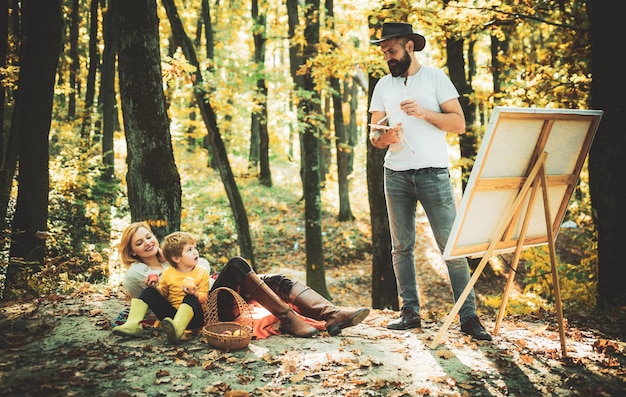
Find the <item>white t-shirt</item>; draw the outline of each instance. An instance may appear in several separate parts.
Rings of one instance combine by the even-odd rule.
[[[374,89],[369,109],[370,112],[383,111],[389,116],[388,125],[393,126],[400,122],[408,144],[401,141],[395,144],[390,145],[386,153],[384,166],[395,171],[433,167],[447,168],[449,164],[446,136],[446,132],[441,130],[424,120],[404,114],[399,108],[400,102],[410,98],[414,99],[423,107],[432,111],[441,112],[440,104],[452,99],[459,97],[458,91],[443,70],[436,68],[422,65],[416,74],[407,78],[405,83],[405,78],[388,75],[379,80]]]
[[[124,288],[132,298],[138,298],[141,293],[146,287],[144,281],[148,274],[156,274],[160,277],[162,273],[162,270],[158,271],[151,268],[144,263],[140,262],[134,262],[127,270],[123,279],[123,286]],[[164,269],[170,266],[168,262],[164,262],[162,265]]]

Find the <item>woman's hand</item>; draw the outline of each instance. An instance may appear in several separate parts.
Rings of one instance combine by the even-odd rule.
[[[144,283],[147,287],[156,288],[158,284],[159,278],[157,274],[151,273],[152,274],[148,274],[144,280]]]

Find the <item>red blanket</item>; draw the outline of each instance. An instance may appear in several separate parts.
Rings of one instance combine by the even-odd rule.
[[[257,339],[263,339],[273,335],[277,335],[281,334],[280,329],[280,322],[277,317],[272,314],[266,309],[264,307],[257,304],[251,305],[252,313],[254,336]],[[325,330],[325,322],[312,319],[302,316],[298,314],[301,318],[312,326],[321,331]]]

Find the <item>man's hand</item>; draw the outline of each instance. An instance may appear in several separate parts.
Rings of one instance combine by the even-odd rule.
[[[408,116],[412,116],[418,118],[426,118],[426,111],[416,100],[412,99],[408,99],[401,102],[400,105],[401,110]]]
[[[401,130],[401,123],[391,128],[387,129],[378,129],[373,126],[370,135],[370,140],[373,146],[379,148],[384,148],[392,144],[398,143],[400,140],[399,133]]]
[[[460,134],[465,132],[466,125],[463,111],[458,98],[454,98],[440,104],[441,112],[433,111],[425,108],[413,99],[409,99],[405,100],[400,103],[400,108],[406,115],[422,119],[433,125],[443,131]]]

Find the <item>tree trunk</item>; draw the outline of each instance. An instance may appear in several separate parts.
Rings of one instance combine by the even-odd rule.
[[[350,199],[349,170],[349,159],[352,152],[352,148],[349,143],[343,116],[343,105],[340,82],[337,78],[331,77],[331,86],[334,92],[332,97],[333,99],[335,137],[337,166],[337,172],[339,199],[339,208],[338,221],[351,221],[355,218],[351,211]]]
[[[322,101],[322,116],[324,120],[323,128],[320,131],[319,139],[320,143],[319,153],[320,175],[320,184],[322,189],[324,189],[332,160],[330,145],[330,138],[332,129],[331,125],[332,121],[331,108],[332,99],[330,93],[324,93]]]
[[[385,152],[372,146],[367,135],[367,162],[366,166],[372,240],[372,307],[376,309],[386,309],[399,310],[399,304],[396,280],[393,268],[391,240],[388,215],[384,193],[384,171],[383,167]],[[368,106],[375,86],[378,80],[369,76]],[[371,116],[368,112],[368,124]]]
[[[248,159],[248,171],[254,175],[261,176],[258,172],[259,162],[259,152],[260,140],[259,133],[261,118],[260,112],[256,110],[257,104],[255,95],[255,104],[251,112],[251,122],[250,139]],[[260,58],[260,54],[264,53],[265,49],[260,47],[265,45],[265,41],[259,26],[259,19],[258,0],[251,0],[251,12],[252,20],[255,25],[253,29],[253,38],[254,46],[253,63],[257,68],[261,70],[255,71],[257,82],[257,89],[265,88],[266,85],[260,86],[261,77],[259,76],[259,72],[262,72],[262,68],[264,58]]]
[[[252,0],[252,17],[255,24],[253,35],[255,47],[254,58],[254,63],[258,65],[257,76],[257,99],[255,109],[259,109],[252,112],[252,122],[253,128],[251,132],[252,137],[256,136],[256,150],[253,144],[255,140],[251,138],[250,160],[253,164],[257,159],[259,163],[259,181],[263,186],[272,187],[272,180],[269,159],[269,138],[267,125],[268,121],[267,102],[267,97],[268,91],[265,76],[266,32],[266,16],[265,12],[259,12],[258,4],[258,0]]]
[[[79,9],[80,7],[79,0],[72,0],[72,5],[70,17],[70,34],[69,41],[70,45],[69,56],[70,63],[69,72],[69,89],[70,87],[68,106],[68,120],[73,120],[76,115],[76,100],[79,89],[79,84],[78,75],[80,63],[78,52],[78,44],[79,22],[80,14]]]
[[[591,102],[592,108],[605,111],[590,151],[588,166],[591,198],[598,239],[598,309],[608,306],[626,306],[626,291],[623,285],[626,278],[626,267],[623,262],[622,246],[626,221],[624,180],[623,171],[624,148],[626,148],[626,137],[623,126],[623,121],[626,117],[626,110],[622,96],[626,85],[626,77],[623,72],[626,68],[626,56],[616,55],[613,43],[620,37],[624,37],[623,28],[618,24],[614,23],[616,15],[621,15],[626,9],[624,2],[590,1],[592,48],[592,71]]]
[[[18,194],[15,214],[13,220],[13,239],[10,253],[12,258],[20,259],[10,264],[7,274],[7,284],[11,283],[18,262],[23,261],[43,265],[46,247],[48,207],[49,177],[48,164],[48,143],[50,128],[55,74],[59,59],[62,27],[61,0],[40,0],[22,2],[22,18],[24,30],[24,39],[20,61],[20,73],[16,103],[15,131],[19,136],[19,161]]]
[[[91,130],[92,114],[95,96],[96,75],[100,60],[98,48],[98,25],[99,27],[98,10],[99,0],[90,0],[89,43],[89,64],[87,80],[86,84],[85,101],[81,131],[81,136],[86,138],[83,142],[84,145],[91,146],[90,140]]]
[[[447,66],[451,80],[459,92],[460,96],[459,100],[463,109],[465,115],[466,123],[468,127],[466,132],[459,136],[459,145],[462,158],[472,160],[476,157],[477,149],[477,141],[475,131],[475,112],[470,107],[470,102],[469,97],[472,93],[472,88],[466,77],[465,63],[463,50],[464,46],[464,41],[460,39],[446,39]],[[463,166],[462,173],[463,189],[464,189],[472,169],[472,164]]]
[[[0,68],[5,68],[7,65],[8,45],[9,31],[9,10],[8,1],[2,1],[0,4]],[[5,153],[8,134],[6,132],[4,120],[5,120],[5,108],[6,104],[5,102],[7,89],[3,83],[0,87],[0,164],[3,164]]]
[[[298,69],[305,61],[303,57],[301,44],[295,40],[296,30],[299,29],[299,0],[286,0],[286,4],[288,20],[289,55],[289,60],[290,74],[294,82],[296,89],[303,86],[303,82],[304,76],[297,73]],[[303,150],[302,139],[302,135],[299,130],[299,126],[296,125],[291,128],[290,132],[297,136],[301,154]],[[303,169],[304,165],[301,160],[300,167],[300,176],[303,186],[304,184],[303,176],[305,174]],[[289,105],[291,110],[294,101],[290,101]],[[293,138],[289,140],[293,143]]]
[[[460,155],[462,160],[469,160],[462,162],[462,173],[461,177],[462,189],[464,191],[473,167],[473,163],[477,153],[477,148],[476,123],[475,125],[476,114],[475,110],[471,107],[469,98],[473,90],[467,76],[471,79],[471,74],[466,73],[464,54],[464,40],[456,38],[448,38],[446,42],[447,66],[451,80],[459,92],[460,96],[459,101],[462,107],[465,117],[467,127],[465,133],[459,136],[459,141]],[[482,258],[467,258],[471,268],[475,268],[479,263]],[[444,3],[448,4],[447,0]]]
[[[316,48],[319,43],[319,14],[320,4],[319,0],[306,0],[305,5],[305,19],[306,23],[304,33],[306,44],[301,54],[299,45],[293,42],[295,32],[299,25],[298,2],[294,0],[287,0],[290,45],[290,66],[291,74],[297,89],[308,94],[298,98],[298,124],[305,127],[301,134],[301,168],[303,184],[303,194],[305,205],[304,215],[306,248],[306,281],[308,285],[326,298],[330,298],[326,285],[323,253],[321,215],[320,162],[320,142],[318,137],[323,126],[323,122],[315,121],[321,114],[319,94],[315,92],[313,79],[311,74],[298,76],[297,71],[306,59],[312,59],[316,53]]]
[[[204,26],[205,36],[205,44],[206,58],[213,61],[214,55],[214,46],[213,31],[211,17],[211,8],[208,0],[201,0],[201,18]],[[208,133],[204,140],[204,147],[208,153],[207,167],[214,169],[217,169],[219,166],[215,157],[209,134]],[[210,74],[214,72],[214,63],[211,62],[207,70]]]
[[[180,179],[174,159],[165,100],[162,84],[162,77],[157,12],[155,0],[128,1],[123,0],[116,3],[116,26],[118,34],[119,79],[124,125],[127,147],[127,176],[128,196],[132,221],[144,220],[148,222],[159,239],[180,228],[181,208],[181,188]]]
[[[258,171],[259,167],[259,154],[260,140],[259,136],[260,120],[260,116],[256,110],[252,110],[251,115],[250,135],[250,139],[248,157],[248,172],[255,176],[259,176],[260,175]],[[257,88],[258,86],[258,80],[257,82]]]
[[[121,0],[108,0],[108,5],[103,16],[103,36],[104,48],[102,56],[101,76],[99,105],[101,106],[103,127],[102,138],[102,160],[103,166],[102,179],[106,181],[112,181],[114,178],[114,132],[116,127],[119,123],[118,119],[115,86],[115,67],[116,63],[117,43],[116,31],[114,25],[116,4]]]
[[[266,80],[262,79],[257,82],[257,86],[259,90],[262,100],[259,121],[259,180],[262,186],[270,187],[273,185],[270,165],[269,152],[269,137],[267,120],[268,122],[267,101],[267,87]]]
[[[332,91],[332,97],[334,114],[333,114],[335,137],[338,188],[339,204],[339,211],[337,219],[340,221],[351,221],[355,218],[351,211],[350,198],[350,186],[348,178],[351,172],[351,159],[353,151],[353,145],[351,145],[343,115],[343,102],[345,97],[342,93],[341,81],[337,78],[331,75],[330,80],[330,84]],[[326,0],[325,7],[327,16],[328,30],[334,30],[334,0]],[[343,87],[348,87],[345,83]]]
[[[204,24],[205,31],[206,51],[206,57],[212,60],[214,57],[214,45],[212,24],[211,17],[210,9],[210,5],[208,0],[201,0],[202,19]]]
[[[8,205],[10,198],[16,169],[19,146],[18,138],[13,128],[4,128],[9,124],[5,122],[11,112],[6,112],[14,106],[9,107],[7,103],[8,91],[3,84],[0,88],[0,165],[0,205],[0,247],[8,246],[10,239],[5,231],[8,231],[7,216]],[[2,30],[0,32],[0,67],[6,67],[9,50],[8,44],[9,30],[9,8],[7,0],[0,2],[0,26]],[[17,50],[19,44],[16,42],[14,50]],[[18,36],[18,32],[12,32],[13,36]],[[13,13],[18,13],[14,8]]]
[[[378,309],[386,309],[399,310],[399,301],[395,273],[393,268],[391,239],[389,227],[389,222],[384,191],[384,159],[386,151],[378,149],[372,146],[367,135],[367,161],[366,168],[370,214],[370,220],[372,232],[372,307]],[[368,108],[376,84],[379,80],[369,74],[368,79]],[[382,27],[381,23],[374,24],[370,23],[369,28],[371,32],[379,31]],[[368,123],[372,116],[368,112]]]
[[[352,174],[354,170],[354,149],[358,141],[357,113],[359,104],[358,86],[355,78],[351,78],[344,83],[344,94],[346,97],[345,101],[349,103],[349,121],[347,130],[348,136],[348,143],[350,150],[348,153],[348,175]]]
[[[184,54],[189,63],[196,67],[194,95],[204,121],[207,128],[210,142],[231,207],[238,234],[238,242],[242,255],[255,267],[255,261],[247,214],[232,171],[225,146],[218,128],[216,116],[210,104],[207,93],[199,88],[203,87],[203,80],[199,63],[197,59],[196,53],[191,41],[185,32],[173,0],[162,0],[170,22],[172,31],[181,45]]]
[[[463,162],[462,171],[462,190],[464,191],[472,169],[473,164],[477,151],[477,140],[475,132],[475,112],[470,107],[469,96],[472,91],[472,89],[466,78],[465,64],[463,52],[464,44],[464,40],[448,39],[446,41],[447,64],[451,80],[458,90],[460,95],[459,99],[465,115],[467,131],[459,137],[460,154],[462,159],[471,160]],[[481,260],[481,258],[467,258],[471,268],[475,268]]]
[[[305,98],[301,98],[301,121],[305,128],[302,135],[304,150],[303,154],[304,182],[303,186],[305,206],[305,229],[307,268],[307,284],[324,297],[331,299],[326,285],[322,233],[322,226],[320,156],[320,140],[322,123],[318,124],[314,121],[316,115],[321,116],[320,97],[315,90],[315,84],[312,74],[308,73],[304,76],[302,90],[310,94]],[[306,0],[304,9],[305,23],[304,34],[305,38],[304,59],[313,59],[317,54],[317,47],[319,43],[320,20],[319,16],[320,6],[320,0]]]

